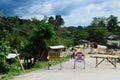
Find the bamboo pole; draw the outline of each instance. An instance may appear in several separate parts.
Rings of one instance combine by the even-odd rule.
[[[22,69],[23,71],[24,69],[24,68],[21,62],[20,63],[20,59],[16,48],[15,50],[14,50],[16,54],[19,61],[20,65]]]

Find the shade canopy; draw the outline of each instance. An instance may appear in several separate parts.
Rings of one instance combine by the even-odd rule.
[[[102,48],[106,49],[107,47],[103,45],[98,45],[98,48]]]
[[[57,45],[59,46],[49,46],[50,49],[61,49],[66,47],[62,45]]]
[[[17,56],[17,54],[14,53],[10,53],[6,56],[7,59],[15,58]],[[19,55],[19,54],[18,55]]]
[[[117,35],[111,35],[107,37],[109,38],[107,39],[115,39],[120,37]]]

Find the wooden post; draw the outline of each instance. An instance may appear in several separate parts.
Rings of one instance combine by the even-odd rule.
[[[21,66],[22,70],[24,70],[24,68],[21,62],[20,63],[20,59],[17,51],[16,49],[14,50],[16,54],[18,59]]]
[[[50,70],[50,64],[48,59],[48,70]]]
[[[99,67],[97,66],[98,62],[98,58],[96,56],[96,67]]]
[[[77,68],[76,67],[76,60],[74,58],[74,64],[73,69]]]
[[[60,71],[62,68],[62,62],[61,61],[62,49],[60,49],[60,54],[59,55],[60,59],[59,57],[60,63]]]

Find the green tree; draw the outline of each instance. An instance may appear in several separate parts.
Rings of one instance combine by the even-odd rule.
[[[92,22],[91,25],[95,25],[100,26],[107,27],[108,31],[113,33],[117,31],[118,33],[119,25],[118,26],[119,22],[116,16],[111,15],[108,17],[94,17]]]
[[[110,15],[107,19],[107,23],[108,21],[107,26],[108,31],[113,32],[117,31],[118,29],[118,20],[116,16]]]
[[[95,26],[90,26],[87,28],[89,36],[88,39],[89,41],[98,43],[99,44],[105,44],[107,40],[107,36],[110,34],[106,28],[106,27],[101,26],[97,26],[93,25]]]
[[[78,26],[78,27],[74,32],[74,44],[77,45],[75,44],[80,44],[80,40],[84,40],[87,39],[88,35],[88,32],[82,27]]]
[[[49,16],[48,23],[54,25],[54,29],[57,30],[62,26],[60,25],[64,25],[64,19],[60,16],[62,15],[56,15],[55,18],[51,16],[50,18]]]
[[[56,31],[61,25],[64,25],[64,21],[62,17],[60,16],[62,15],[56,15],[55,18],[55,27]]]
[[[46,60],[47,56],[46,58],[47,54],[46,53],[48,46],[47,40],[51,39],[55,34],[53,27],[53,26],[48,24],[43,21],[41,21],[37,27],[37,29],[34,33],[34,34],[30,39],[30,43],[28,47],[26,48],[30,49],[28,51],[32,53],[37,61],[39,59],[42,60]]]
[[[50,18],[49,16],[48,23],[54,25],[54,17],[51,16]]]
[[[94,17],[92,22],[91,25],[93,25],[104,26],[104,28],[107,24],[107,18],[105,17]]]
[[[0,41],[0,73],[7,73],[9,71],[10,67],[10,66],[6,61],[6,57],[10,50],[10,47],[8,42],[4,41]]]

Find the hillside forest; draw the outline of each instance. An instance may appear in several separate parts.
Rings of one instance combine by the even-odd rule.
[[[82,25],[74,26],[64,26],[65,22],[61,15],[57,15],[53,16],[47,17],[45,15],[44,19],[40,20],[34,17],[35,18],[28,19],[24,19],[20,17],[16,16],[1,16],[0,19],[0,73],[6,73],[10,70],[10,66],[12,66],[6,62],[6,57],[8,54],[9,53],[14,53],[14,49],[18,49],[17,50],[20,55],[20,58],[26,58],[33,57],[35,58],[35,62],[38,61],[45,61],[47,60],[46,55],[47,57],[48,47],[48,46],[63,45],[67,48],[70,47],[81,44],[81,40],[87,40],[91,42],[94,42],[98,44],[107,45],[106,42],[108,38],[109,35],[116,35],[120,36],[120,27],[118,19],[118,17],[111,15],[108,17],[94,17],[91,23],[87,26],[80,26]],[[15,63],[15,60],[14,61]]]

